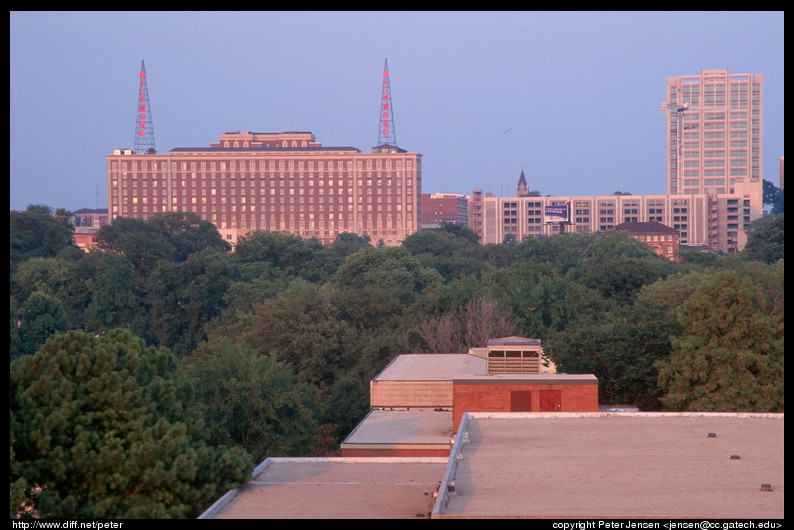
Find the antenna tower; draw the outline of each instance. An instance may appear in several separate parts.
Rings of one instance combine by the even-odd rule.
[[[380,111],[378,140],[378,147],[386,146],[397,147],[395,131],[393,107],[391,97],[391,93],[387,58],[384,65]]]
[[[137,154],[156,154],[154,135],[152,123],[151,110],[149,98],[147,78],[145,70],[144,62],[142,59],[141,66],[138,99],[134,147]]]

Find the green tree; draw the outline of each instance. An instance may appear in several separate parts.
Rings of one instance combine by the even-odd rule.
[[[207,444],[208,432],[198,414],[189,406],[194,393],[191,385],[176,377],[177,362],[167,349],[148,348],[127,330],[113,330],[100,338],[78,330],[56,335],[35,354],[12,361],[10,368],[11,501],[22,499],[41,516],[57,518],[193,518],[225,492],[248,481],[253,466],[249,456],[240,448],[213,447]],[[13,518],[20,507],[16,501],[9,507]]]
[[[111,252],[94,253],[99,262],[94,274],[86,283],[91,297],[90,301],[85,311],[85,329],[99,333],[103,333],[116,327],[135,328],[140,310],[140,303],[134,268],[131,262],[122,255]]]
[[[240,237],[237,242],[233,258],[240,263],[253,263],[260,262],[269,263],[275,268],[286,271],[289,276],[297,276],[312,282],[320,282],[326,280],[337,268],[341,260],[333,250],[325,247],[317,240],[304,240],[298,235],[277,232],[255,231]]]
[[[259,355],[275,354],[278,360],[287,363],[303,381],[309,382],[324,390],[330,385],[338,374],[348,367],[344,352],[344,346],[348,339],[349,326],[339,318],[339,308],[334,304],[330,287],[313,284],[297,279],[290,287],[276,297],[256,306],[252,313],[229,328],[215,330],[215,335],[228,336],[245,343]]]
[[[11,295],[15,300],[23,301],[36,291],[52,296],[60,302],[67,317],[68,328],[74,329],[83,327],[83,313],[88,297],[87,289],[78,281],[79,273],[79,263],[57,258],[39,258],[30,259],[19,263],[15,273],[11,273]],[[80,255],[85,253],[79,249]]]
[[[361,290],[373,287],[395,289],[403,296],[411,298],[427,287],[435,285],[441,282],[441,277],[436,270],[424,267],[419,260],[412,256],[405,247],[387,247],[366,249],[348,256],[336,272],[331,281],[341,287],[348,289]]]
[[[15,273],[11,278],[11,291],[14,296],[24,300],[34,291],[39,291],[59,298],[70,286],[74,275],[75,264],[60,259],[36,257],[24,261],[19,264]]]
[[[575,269],[580,266],[582,259],[589,251],[591,245],[598,234],[576,232],[555,235],[550,237],[536,238],[529,238],[513,247],[513,260],[517,262],[530,260],[540,263],[544,263],[554,268],[560,275],[564,275],[568,270]]]
[[[370,409],[370,394],[369,381],[354,373],[347,373],[335,381],[330,390],[324,410],[324,414],[327,424],[331,426],[331,436],[337,441],[337,445],[365,418]]]
[[[122,254],[133,263],[137,273],[142,276],[147,276],[159,260],[175,261],[175,252],[169,241],[159,230],[142,219],[125,217],[116,217],[109,224],[102,226],[97,234],[97,244],[101,250],[111,250]]]
[[[200,341],[206,337],[212,319],[221,315],[225,307],[225,295],[230,283],[236,279],[236,264],[228,255],[212,248],[208,248],[192,254],[183,262],[160,261],[148,277],[146,284],[146,297],[148,302],[151,322],[151,334],[158,339],[159,344],[173,350],[176,357],[181,357],[192,352]]]
[[[74,228],[68,220],[68,212],[59,209],[56,216],[50,207],[40,205],[30,205],[25,212],[10,211],[10,260],[12,264],[21,262],[34,257],[55,257],[59,251],[73,245],[72,239]]]
[[[704,266],[715,265],[718,260],[717,252],[709,249],[705,251],[701,250],[696,250],[679,250],[677,255],[680,259],[680,264],[691,264],[699,266]]]
[[[16,334],[18,338],[15,341],[12,333],[12,348],[11,355],[14,356],[34,353],[56,332],[65,331],[68,327],[66,314],[60,302],[54,297],[42,292],[34,291],[19,309]]]
[[[742,278],[735,270],[720,270],[710,279],[701,283],[695,293],[685,302],[680,321],[683,331],[680,337],[674,340],[670,357],[659,362],[659,385],[664,392],[662,400],[665,406],[675,410],[702,411],[783,411],[783,314],[767,315],[763,292],[748,278]]]
[[[784,258],[784,213],[776,215],[768,215],[751,222],[747,232],[747,241],[741,255],[748,260],[753,260],[762,261],[766,263],[772,263]]]
[[[187,260],[189,256],[206,249],[211,249],[221,252],[228,252],[231,248],[230,244],[223,240],[215,227],[211,222],[203,220],[192,212],[167,212],[156,215],[145,221],[137,218],[117,217],[111,223],[100,228],[97,237],[99,247],[104,250],[112,250],[123,254],[131,261],[140,275],[147,276],[160,260],[179,262]]]
[[[346,334],[343,343],[343,354],[345,361],[345,372],[368,382],[373,377],[398,353],[402,352],[401,343],[407,319],[406,314],[410,306],[410,301],[420,297],[422,293],[411,293],[392,287],[382,287],[374,285],[361,289],[344,288],[335,285],[329,293],[331,303],[338,312],[336,318],[345,325]]]
[[[283,270],[274,268],[270,263],[249,263],[238,265],[239,277],[230,283],[224,298],[225,307],[223,321],[228,322],[251,312],[256,305],[275,297],[286,289],[294,279],[289,277]]]
[[[477,243],[476,234],[470,231],[466,232],[449,228],[440,228],[418,231],[406,237],[403,242],[403,246],[414,256],[429,254],[436,256],[450,257],[464,253],[476,248]],[[445,227],[454,225],[445,222]]]
[[[686,300],[694,294],[701,282],[710,279],[715,272],[712,268],[705,270],[694,270],[672,274],[653,283],[642,286],[637,296],[638,302],[656,305],[671,315],[676,315],[681,311]]]
[[[354,233],[348,232],[344,232],[339,234],[330,247],[339,257],[343,259],[352,254],[360,250],[371,246],[371,241],[369,235],[360,236]]]
[[[631,306],[620,306],[602,315],[590,311],[574,326],[568,326],[563,331],[552,333],[544,343],[544,350],[556,364],[558,371],[570,373],[592,373],[599,378],[599,402],[614,404],[635,404],[644,410],[660,409],[656,362],[669,356],[672,335],[676,331],[675,316],[667,313],[662,307],[647,303],[638,303]]]
[[[181,371],[196,389],[196,398],[193,406],[201,412],[207,423],[213,444],[243,447],[258,462],[269,456],[308,456],[321,433],[320,420],[321,400],[317,388],[298,380],[287,363],[277,359],[275,355],[259,355],[246,345],[227,338],[219,338],[202,344],[198,353],[182,360]]]
[[[784,191],[776,187],[772,182],[763,179],[763,204],[771,206],[769,213],[773,215],[784,213]]]
[[[589,264],[599,264],[609,260],[638,258],[659,261],[663,259],[651,251],[649,247],[643,242],[629,236],[628,232],[623,230],[610,230],[593,234],[592,240],[581,256],[586,258]]]
[[[593,313],[598,314],[607,310],[610,303],[596,290],[581,284],[574,280],[572,270],[563,277],[544,266],[529,261],[512,266],[511,273],[513,279],[509,297],[510,304],[522,329],[530,336],[544,340],[550,333],[561,331]]]
[[[468,227],[457,223],[447,222],[446,221],[441,223],[437,230],[447,232],[467,241],[472,244],[478,244],[481,237]]]
[[[512,247],[491,243],[483,245],[478,245],[476,248],[476,255],[478,259],[483,261],[494,267],[500,268],[508,266],[510,264],[512,257]]]
[[[582,284],[601,293],[606,298],[621,303],[631,303],[643,286],[651,284],[669,274],[677,265],[673,262],[656,256],[650,257],[642,258],[611,258],[602,260],[589,264],[581,279]]]
[[[442,223],[440,228],[419,231],[405,238],[402,245],[426,267],[436,269],[447,282],[466,275],[481,275],[483,271],[495,265],[500,256],[493,252],[494,261],[484,260],[482,256],[484,249],[478,242],[478,236],[468,228],[452,223]],[[493,247],[503,248],[505,253],[509,256],[509,249],[501,245],[490,245],[489,250]]]
[[[227,252],[231,250],[231,245],[224,240],[213,223],[202,219],[196,213],[178,211],[158,214],[148,220],[147,224],[152,227],[165,238],[173,249],[177,260],[184,261],[191,255],[206,249],[212,249],[222,252]]]

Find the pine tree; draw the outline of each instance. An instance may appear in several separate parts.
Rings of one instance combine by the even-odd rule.
[[[35,354],[15,360],[10,365],[11,427],[11,516],[15,518],[20,508],[20,498],[40,516],[60,518],[172,518],[196,516],[220,495],[245,482],[253,468],[249,455],[242,450],[210,446],[204,422],[189,405],[194,393],[191,385],[176,378],[176,359],[167,349],[146,348],[143,341],[126,330],[113,329],[105,337],[74,330],[54,336]]]
[[[774,412],[783,410],[783,333],[782,322],[766,313],[761,290],[747,278],[743,278],[735,271],[726,270],[716,273],[712,279],[702,283],[695,292],[685,303],[680,317],[683,333],[674,343],[669,359],[660,363],[659,383],[665,394],[661,400],[667,407],[678,410],[703,411],[753,411]]]

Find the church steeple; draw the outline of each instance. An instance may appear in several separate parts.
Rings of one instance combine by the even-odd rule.
[[[520,176],[518,182],[516,186],[516,197],[525,197],[529,195],[528,184],[524,174],[523,167]]]

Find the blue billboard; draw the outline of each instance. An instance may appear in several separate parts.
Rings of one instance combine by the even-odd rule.
[[[546,205],[544,208],[544,223],[568,223],[570,218],[569,213],[569,204],[559,204],[557,205]]]

